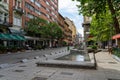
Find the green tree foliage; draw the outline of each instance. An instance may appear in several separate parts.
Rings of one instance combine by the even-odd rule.
[[[48,25],[47,29],[48,28],[47,34],[48,33],[49,34],[49,38],[54,39],[58,39],[62,38],[63,33],[59,25],[53,22],[50,22]]]
[[[105,11],[107,12],[100,15],[98,16],[100,17],[96,17],[95,14],[92,18],[91,26],[90,29],[90,33],[94,36],[94,40],[99,41],[105,41],[110,40],[112,35],[114,34],[114,30],[113,25],[111,14],[110,15],[109,11]]]
[[[106,11],[108,8],[110,12],[113,20],[113,25],[115,26],[113,26],[115,29],[116,34],[120,33],[119,23],[118,20],[117,15],[120,11],[120,7],[119,3],[120,5],[120,0],[76,0],[80,2],[80,5],[77,5],[79,9],[79,12],[83,14],[85,17],[85,15],[88,16],[93,16],[94,15],[98,17],[102,14],[107,12]]]
[[[44,31],[43,27],[44,29],[44,25],[45,26],[49,23],[45,20],[41,18],[33,18],[32,20],[31,18],[29,22],[28,20],[27,27],[26,26],[25,30],[28,34],[28,35],[32,36],[36,36],[36,34],[40,35],[44,33],[43,29]]]
[[[35,18],[37,19],[32,19],[27,23],[27,27],[25,28],[25,32],[26,31],[28,35],[32,36],[41,35],[36,37],[48,38],[53,39],[58,39],[62,38],[63,33],[61,29],[57,23],[53,22],[48,23],[47,21],[41,18]]]

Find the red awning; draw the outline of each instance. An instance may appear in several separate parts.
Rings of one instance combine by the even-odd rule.
[[[115,39],[120,38],[120,34],[117,34],[113,36],[112,39]]]

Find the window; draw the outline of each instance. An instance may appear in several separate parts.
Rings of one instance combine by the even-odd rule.
[[[8,14],[6,12],[4,15],[4,22],[8,22],[7,21]]]
[[[20,2],[18,0],[18,7],[20,7]]]
[[[40,3],[36,1],[35,4],[36,5],[39,7],[41,7]]]
[[[53,11],[52,14],[53,15],[55,15]]]
[[[14,25],[21,26],[21,19],[17,17],[14,17],[13,22]]]
[[[33,11],[35,11],[35,8],[29,4],[27,3],[25,3],[25,6],[29,9]]]
[[[41,14],[39,10],[35,9],[35,13],[39,14],[40,15]]]
[[[0,21],[2,21],[2,17],[3,19],[2,14],[2,13],[0,11]]]
[[[30,0],[31,2],[35,2],[35,0]]]
[[[17,4],[17,0],[15,0],[15,7]]]
[[[49,18],[51,17],[47,14],[45,15]]]
[[[27,16],[28,18],[33,19],[34,17],[32,14],[28,13]]]
[[[51,11],[47,8],[45,9],[49,12]]]
[[[46,1],[46,4],[50,6],[49,2]]]

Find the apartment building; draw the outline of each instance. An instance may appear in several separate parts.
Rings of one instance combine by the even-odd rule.
[[[26,22],[22,24],[24,25],[22,26],[26,26],[24,24],[27,24],[27,21],[30,21],[28,20],[36,17],[40,17],[48,21],[49,22],[57,22],[58,8],[58,0],[24,0],[23,3],[24,7],[23,8],[25,12],[25,16],[24,17],[25,21],[22,22]]]
[[[76,41],[75,42],[77,32],[76,31],[76,26],[75,26],[73,21],[66,17],[65,16],[65,21],[66,21],[68,25],[69,23],[69,27],[72,32],[72,42],[73,46],[75,44],[77,44]]]
[[[22,20],[23,20],[23,26],[26,27],[27,27],[27,22],[30,20],[28,19],[32,19],[38,17],[42,18],[48,21],[49,22],[57,22],[58,20],[58,16],[57,18],[58,14],[58,0],[24,0],[23,3],[24,6],[23,7],[25,14],[24,12],[24,16]],[[26,37],[28,41],[27,40],[26,44],[33,45],[37,43],[38,43],[38,40],[42,40],[40,41],[39,42],[41,45],[45,45],[49,46],[50,44],[50,40],[42,39],[40,39],[36,37],[24,36]]]
[[[1,0],[0,3],[0,32],[2,33],[6,33],[5,29],[11,26],[10,22],[9,21],[9,6],[7,1],[5,0]]]
[[[20,32],[22,24],[22,17],[23,13],[22,6],[22,0],[17,0],[19,1],[13,0],[0,0],[0,37],[1,35],[0,40],[1,45],[3,45],[7,47],[10,46],[19,46],[19,47],[23,45],[21,43],[25,40],[23,36],[22,34],[21,36],[21,32]]]
[[[64,17],[59,13],[58,18],[59,19],[58,23],[60,26],[63,32],[63,40],[61,41],[64,41],[68,44],[66,45],[71,45],[72,41],[72,32],[70,28],[69,29],[69,24],[66,22]]]
[[[36,43],[37,39],[38,40],[40,39],[36,37],[26,36],[25,35],[23,31],[24,28],[27,27],[27,22],[31,19],[36,17],[40,17],[48,21],[49,22],[57,22],[58,20],[58,0],[0,0],[0,24],[3,26],[9,26],[11,27],[7,28],[6,32],[9,31],[9,33],[13,34],[22,35],[20,36],[25,36],[25,38],[29,41],[30,39],[30,43]],[[1,28],[2,28],[2,30],[0,29],[0,33],[1,32],[3,32],[3,29],[4,28],[0,27]],[[12,43],[11,41],[10,44]],[[4,20],[4,24],[3,22]],[[21,39],[22,41],[22,38]]]

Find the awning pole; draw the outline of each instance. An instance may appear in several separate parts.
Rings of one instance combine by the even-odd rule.
[[[115,43],[117,46],[118,41],[116,38],[115,41],[117,43]]]

